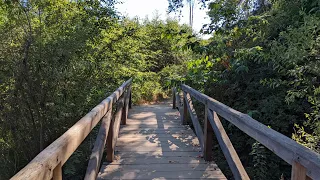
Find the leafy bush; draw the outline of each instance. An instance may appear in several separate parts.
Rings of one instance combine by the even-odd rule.
[[[165,89],[169,89],[172,87],[177,87],[181,82],[185,80],[185,74],[187,70],[186,64],[181,64],[183,65],[175,65],[167,66],[164,68],[158,73],[160,77],[160,83]]]
[[[156,72],[150,72],[146,73],[138,73],[133,77],[135,77],[133,83],[134,81],[132,88],[133,96],[132,94],[133,102],[140,103],[156,101],[160,96],[163,96],[162,92],[163,92],[162,88],[159,82],[160,79]]]

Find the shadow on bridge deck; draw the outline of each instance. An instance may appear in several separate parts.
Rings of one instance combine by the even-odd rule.
[[[179,114],[177,110],[172,109],[169,102],[159,104],[136,106],[129,112],[129,116],[127,121],[127,125],[121,127],[116,148],[116,160],[111,163],[104,162],[99,172],[98,179],[226,179],[221,171],[214,162],[205,162],[202,157],[201,149],[197,138],[193,131],[187,126],[181,125]]]

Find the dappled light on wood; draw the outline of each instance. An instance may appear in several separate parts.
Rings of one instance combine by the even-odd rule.
[[[181,125],[181,120],[176,110],[172,110],[168,103],[162,103],[162,104],[135,106],[130,111],[126,126],[121,127],[120,132],[115,151],[115,160],[110,163],[104,163],[100,170],[98,179],[107,179],[111,178],[122,179],[154,179],[176,179],[193,178],[191,179],[208,178],[225,179],[223,174],[214,162],[205,162],[203,158],[199,142],[193,131],[187,126]]]

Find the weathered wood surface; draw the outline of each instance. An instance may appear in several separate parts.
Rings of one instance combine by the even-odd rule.
[[[201,150],[198,139],[191,129],[187,126],[181,125],[178,111],[173,109],[168,103],[163,104],[142,106],[135,106],[129,113],[126,125],[121,127],[119,136],[115,150],[115,160],[111,163],[104,162],[98,175],[98,179],[226,179],[221,171],[214,162],[206,163],[202,157]]]
[[[99,169],[102,158],[104,148],[106,144],[106,141],[109,130],[111,119],[111,111],[112,110],[108,111],[106,115],[103,117],[101,126],[95,142],[94,147],[91,154],[87,168],[84,180],[89,180],[96,179]]]
[[[129,108],[130,96],[131,86],[130,86],[125,93],[124,97],[125,101],[124,99],[124,104],[122,112],[121,125],[126,125],[126,122],[128,114]]]
[[[213,129],[209,121],[208,116],[208,111],[206,111],[207,107],[207,105],[205,105],[205,111],[204,128],[204,159],[207,161],[211,161],[212,159],[212,154],[213,136]]]
[[[132,107],[132,86],[129,86],[129,109],[133,108]]]
[[[55,168],[53,171],[53,175],[52,180],[62,180],[62,167],[60,162]]]
[[[291,180],[306,180],[307,178],[306,172],[306,168],[302,166],[299,162],[294,162],[292,166],[292,169]]]
[[[221,149],[233,174],[234,179],[239,180],[248,180],[250,179],[241,162],[228,136],[225,131],[217,114],[208,109],[207,108],[208,118],[208,119],[214,130],[214,132],[219,143]]]
[[[94,108],[67,131],[61,136],[41,152],[26,166],[21,170],[17,174],[10,179],[15,180],[39,180],[37,179],[45,180],[53,178],[53,171],[59,164],[62,166],[82,142],[101,119],[106,113],[109,110],[112,103],[117,101],[127,87],[132,83],[132,78],[124,83],[111,95]]]
[[[177,108],[176,103],[176,90],[177,92],[176,87],[175,87],[173,88],[172,89],[173,103],[172,108],[175,109]]]
[[[185,97],[185,93],[183,93],[183,98],[182,96],[183,102],[183,106],[180,112],[181,117],[181,121],[183,125],[186,125],[188,122],[187,123],[188,119],[188,112],[187,103],[188,103]]]
[[[116,111],[110,125],[109,129],[109,133],[107,139],[107,160],[108,162],[112,162],[114,159],[114,155],[115,147],[117,140],[118,137],[121,120],[124,103],[124,96],[123,96],[118,100]]]
[[[202,93],[201,93],[186,85],[181,85],[181,89],[185,92],[188,93],[199,101],[203,103],[208,105],[208,108],[214,111],[218,114],[237,127],[245,133],[253,138],[258,141],[273,152],[278,156],[288,163],[293,165],[295,161],[299,161],[300,164],[307,169],[307,175],[313,179],[319,179],[320,175],[320,155],[303,146],[299,144],[293,140],[274,130],[266,126],[254,119],[247,115],[235,110],[212,98]]]
[[[113,138],[112,141],[112,147],[115,147],[116,145],[119,134],[120,127],[122,114],[124,103],[124,97],[120,98],[122,99],[119,99],[118,103],[119,103],[115,114],[114,117],[115,115],[114,127],[112,127],[112,129],[114,132]]]
[[[189,114],[197,136],[200,142],[200,146],[204,151],[204,136],[203,131],[198,119],[195,109],[194,109],[191,97],[189,93],[185,93],[184,91],[184,97]]]

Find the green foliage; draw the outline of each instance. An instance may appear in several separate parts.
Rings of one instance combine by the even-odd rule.
[[[320,146],[319,144],[320,138],[316,133],[310,134],[306,132],[303,126],[298,126],[300,125],[295,124],[295,131],[292,135],[292,139],[305,146],[316,152],[320,153]]]
[[[282,0],[265,1],[261,0],[236,1],[232,0],[217,0],[209,3],[209,15],[212,22],[202,30],[206,33],[212,33],[213,35],[208,44],[193,50],[203,55],[187,63],[188,70],[185,83],[228,105],[233,108],[248,114],[262,123],[319,153],[320,135],[319,131],[320,127],[319,115],[320,99],[319,94],[320,82],[319,35],[320,29],[319,2],[315,0],[300,0],[296,1]],[[224,124],[227,131],[251,178],[256,179],[290,179],[290,166],[256,141],[250,140],[236,127]],[[219,168],[226,169],[223,163]]]
[[[170,87],[175,87],[179,86],[179,84],[185,80],[185,73],[187,70],[186,64],[182,64],[180,65],[174,65],[168,66],[164,68],[159,72],[160,80],[160,84],[165,88],[170,89]]]
[[[160,79],[158,75],[154,72],[149,72],[147,73],[141,73],[135,74],[134,82],[133,83],[132,90],[134,93],[133,97],[133,101],[141,103],[146,102],[151,102],[157,100],[158,96],[164,96],[160,94],[164,93],[163,92],[162,88],[159,82]]]
[[[41,1],[0,1],[0,124],[0,152],[1,164],[0,177],[6,180],[28,163],[42,150],[69,128],[88,111],[115,90],[121,84],[130,77],[134,77],[133,96],[134,103],[153,101],[165,96],[165,90],[169,85],[162,86],[165,73],[161,75],[162,69],[168,66],[183,67],[184,62],[192,57],[192,51],[184,47],[197,39],[188,26],[179,25],[177,21],[169,19],[165,21],[154,19],[141,22],[135,19],[129,19],[118,16],[114,9],[115,0],[106,0],[74,1],[60,0],[54,1],[45,0]],[[86,139],[64,166],[64,174],[67,179],[82,179],[92,146],[94,133]]]
[[[265,179],[268,177],[267,170],[266,168],[268,167],[266,163],[267,163],[267,155],[266,148],[258,142],[255,142],[252,146],[252,150],[250,153],[251,156],[253,156],[252,163],[253,161],[253,169],[255,177],[253,178],[258,179]]]

